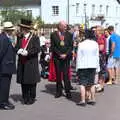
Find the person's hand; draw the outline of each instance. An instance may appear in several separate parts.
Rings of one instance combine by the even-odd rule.
[[[50,59],[50,55],[46,55],[45,57],[45,61],[49,61]]]
[[[23,50],[21,54],[23,56],[27,56],[28,55],[28,51],[27,50]]]
[[[66,58],[66,54],[61,54],[60,57],[61,59],[65,59]]]
[[[23,49],[24,48],[20,48],[17,52],[18,55],[22,53]]]

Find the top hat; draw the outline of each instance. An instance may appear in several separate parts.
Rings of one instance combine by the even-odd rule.
[[[6,21],[8,22],[4,22],[3,25],[3,29],[6,30],[15,30],[15,28],[12,23],[13,22]]]
[[[32,21],[30,20],[25,19],[21,19],[21,23],[18,25],[21,27],[31,29],[32,27]]]

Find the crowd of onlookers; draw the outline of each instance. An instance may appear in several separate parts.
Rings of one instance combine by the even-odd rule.
[[[109,26],[108,28],[104,28],[101,26],[95,26],[90,29],[94,32],[94,34],[93,39],[98,43],[99,47],[99,59],[100,67],[98,71],[96,73],[96,77],[98,73],[98,80],[96,80],[95,81],[96,84],[99,83],[101,87],[101,89],[99,86],[99,90],[97,89],[98,91],[104,90],[104,83],[105,83],[109,85],[113,84],[117,84],[119,77],[119,70],[118,72],[119,64],[119,57],[120,57],[119,53],[120,45],[119,47],[120,36],[117,34],[116,34],[113,26]],[[71,64],[71,79],[73,79],[73,81],[77,81],[76,65],[76,61],[78,45],[81,42],[85,39],[85,29],[81,26],[76,26],[74,27],[66,29],[73,34],[73,48]],[[47,63],[47,59],[50,60],[50,57],[48,57],[48,53],[50,56],[50,49],[49,52],[46,50],[50,48],[50,40],[46,40],[44,36],[42,36],[40,37],[41,49],[41,61],[42,61],[44,57],[44,59]],[[47,65],[48,67],[48,64],[44,65],[46,66]],[[45,55],[46,52],[46,57]],[[116,59],[117,57],[117,61]],[[42,65],[43,63],[40,65]],[[97,79],[97,77],[95,78]]]
[[[94,82],[95,86],[95,92],[103,92],[104,90],[104,86],[105,84],[109,85],[116,84],[119,82],[120,64],[120,36],[117,34],[116,34],[113,26],[110,26],[106,28],[104,28],[101,26],[94,26],[88,30],[83,28],[82,26],[75,26],[74,28],[70,28],[68,25],[66,31],[70,32],[73,36],[73,46],[71,63],[70,68],[71,76],[70,78],[72,82],[77,82],[81,85],[82,83],[83,85],[81,88],[81,94],[83,91],[83,96],[81,96],[81,99],[84,95],[84,88],[83,86],[89,86],[86,82],[88,78],[88,82],[90,84],[94,84],[91,82]],[[97,49],[93,43],[85,40],[87,40],[91,39],[95,41],[97,43],[98,47],[98,51],[100,53],[94,53],[97,52]],[[96,68],[96,71],[93,70],[89,71],[81,71],[84,68],[86,70],[86,68]],[[92,87],[91,89],[92,93],[94,93],[94,89]],[[95,57],[95,54],[98,54],[99,58]],[[89,80],[93,78],[94,77],[94,81],[89,81]],[[93,50],[94,46],[96,49],[95,48],[91,53],[88,51]],[[48,71],[48,80],[49,78],[49,69],[47,69]],[[95,66],[94,64],[99,65],[96,67],[92,67]],[[93,73],[91,76],[87,75],[91,73]],[[94,94],[88,94],[88,97]],[[93,100],[92,103],[94,104]],[[50,56],[49,59],[50,61]],[[48,66],[49,68],[49,63]],[[83,78],[83,82],[82,80]]]

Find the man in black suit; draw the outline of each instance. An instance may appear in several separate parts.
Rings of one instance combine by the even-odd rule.
[[[11,43],[12,38],[11,38],[13,30],[14,30],[14,28],[11,22],[6,22],[2,25],[4,25],[3,33],[0,34],[0,109],[6,110],[10,110],[15,108],[13,104],[11,104],[8,100],[9,96],[10,86],[12,75],[12,74],[16,72],[16,64],[15,59],[16,55],[15,50],[12,45],[12,41]]]
[[[21,19],[21,24],[19,24],[19,25],[21,29],[21,33],[23,33],[22,37],[18,37],[16,47],[17,52],[18,56],[17,73],[17,83],[21,84],[22,91],[22,95],[24,103],[24,104],[29,105],[35,103],[36,99],[36,91],[37,83],[40,82],[39,66],[38,63],[38,54],[40,51],[40,45],[38,36],[37,36],[31,32],[32,26],[32,21],[30,20],[25,19]]]
[[[66,94],[66,96],[68,99],[71,98],[71,93],[70,91],[71,87],[69,77],[70,60],[71,60],[73,45],[72,38],[72,34],[66,31],[66,27],[67,27],[65,22],[64,21],[60,21],[62,22],[59,22],[58,27],[58,31],[53,32],[51,35],[51,49],[55,65],[56,75],[56,93],[55,97],[58,98],[62,96],[62,80],[63,78],[65,90]]]

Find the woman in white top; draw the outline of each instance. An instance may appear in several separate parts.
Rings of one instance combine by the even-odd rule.
[[[77,58],[76,62],[76,66],[79,80],[81,95],[81,101],[76,105],[80,105],[85,106],[86,104],[85,98],[86,94],[86,87],[88,91],[88,87],[91,94],[91,99],[88,99],[90,100],[86,102],[89,104],[90,104],[94,105],[95,103],[95,88],[94,84],[96,69],[99,68],[99,48],[98,44],[94,39],[94,34],[92,30],[86,30],[85,33],[85,40],[84,40],[78,44]]]

